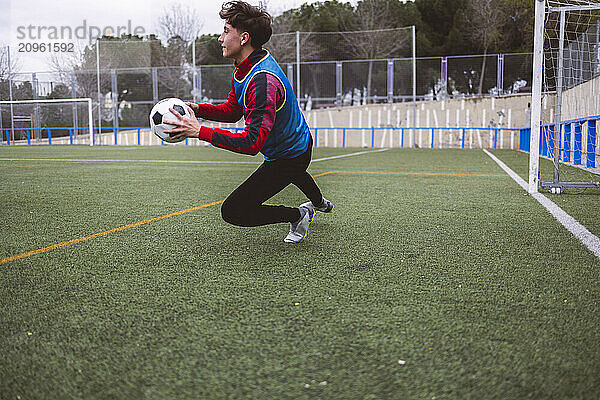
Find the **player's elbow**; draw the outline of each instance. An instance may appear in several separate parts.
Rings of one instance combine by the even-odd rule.
[[[232,114],[227,117],[223,122],[232,123],[236,123],[242,119],[243,114],[239,113],[240,114]]]
[[[253,156],[258,154],[262,148],[264,143],[265,138],[260,135],[255,133],[251,131],[249,131],[247,136],[248,142],[248,146],[245,150],[245,154],[246,153]]]
[[[231,107],[228,115],[229,117],[229,121],[227,122],[235,123],[241,120],[244,115],[240,107]]]

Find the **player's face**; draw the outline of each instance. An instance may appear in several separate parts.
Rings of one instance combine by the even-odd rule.
[[[218,40],[221,43],[222,47],[223,56],[226,58],[231,58],[235,59],[239,58],[242,48],[242,42],[246,33],[240,33],[236,28],[232,27],[229,23],[225,23],[223,31]]]

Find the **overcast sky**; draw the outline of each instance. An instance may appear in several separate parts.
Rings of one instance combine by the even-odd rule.
[[[115,30],[120,26],[146,34],[156,32],[156,20],[172,2],[163,0],[109,0],[93,1],[71,0],[0,0],[0,40],[3,46],[11,44],[11,57],[18,59],[20,72],[45,71],[49,70],[48,53],[33,53],[27,43],[66,43],[78,41],[85,43],[89,41],[89,31],[96,28],[101,29],[112,26]],[[202,33],[220,33],[223,23],[218,14],[224,0],[172,0],[176,2],[195,8],[202,19],[198,22],[202,27]],[[275,16],[286,10],[297,7],[305,3],[313,3],[317,0],[266,0],[268,10]],[[62,40],[49,37],[52,27],[56,27],[59,32],[68,33],[67,26],[73,31],[72,35],[86,31],[86,40],[70,39],[66,38]],[[258,0],[248,0],[252,4],[258,5]]]

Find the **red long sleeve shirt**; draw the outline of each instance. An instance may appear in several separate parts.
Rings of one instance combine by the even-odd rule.
[[[258,73],[251,80],[246,91],[246,111],[242,114],[242,107],[238,102],[235,94],[233,81],[234,77],[239,81],[244,79],[255,64],[267,54],[265,50],[257,49],[249,57],[236,66],[232,77],[231,88],[227,102],[219,105],[203,104],[198,104],[198,110],[195,115],[206,120],[234,123],[238,121],[243,116],[245,120],[245,129],[241,132],[233,132],[217,128],[210,128],[202,126],[199,133],[199,138],[219,147],[239,153],[255,155],[261,150],[264,143],[270,133],[274,123],[277,109],[285,100],[285,91],[280,81],[272,75],[267,73]]]

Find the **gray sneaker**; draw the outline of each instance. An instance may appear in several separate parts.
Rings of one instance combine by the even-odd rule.
[[[306,237],[310,223],[314,218],[314,208],[302,205],[299,208],[301,214],[301,218],[296,222],[290,224],[290,230],[288,234],[284,240],[284,242],[289,243],[299,243]]]
[[[310,201],[301,205],[302,208],[302,206],[306,207],[310,207],[321,212],[327,213],[331,212],[334,206],[331,202],[323,197],[323,204],[318,207],[317,207],[311,202]]]

